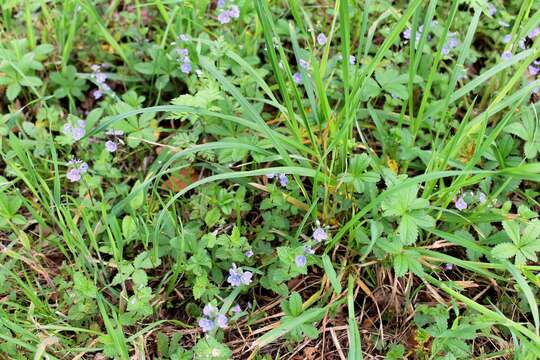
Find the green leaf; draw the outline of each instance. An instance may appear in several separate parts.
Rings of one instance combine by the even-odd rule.
[[[299,316],[302,312],[302,308],[303,302],[301,296],[296,292],[292,292],[289,301],[289,305],[290,311],[292,316]]]
[[[417,239],[418,235],[418,227],[416,221],[411,215],[405,214],[401,218],[400,223],[397,230],[400,237],[400,241],[405,245],[410,245],[415,243]]]
[[[514,243],[515,244],[519,244],[520,240],[520,228],[518,223],[514,221],[503,221],[502,224],[505,231],[510,238]]]
[[[211,228],[218,223],[221,218],[221,214],[219,208],[215,207],[206,213],[205,218],[204,220],[207,226],[207,227]]]
[[[144,199],[146,194],[144,189],[140,189],[142,186],[139,180],[137,180],[132,189],[131,192],[135,194],[131,199],[129,203],[131,210],[136,210],[141,207],[144,203]]]
[[[511,258],[511,257],[515,256],[518,251],[518,249],[515,244],[507,242],[496,245],[492,250],[492,255],[495,257],[503,259]]]
[[[336,295],[337,295],[341,294],[342,290],[341,284],[337,276],[336,272],[328,255],[324,254],[322,257],[323,265],[325,272],[325,273],[328,277]]]
[[[18,82],[13,82],[7,87],[6,94],[8,100],[12,101],[17,97],[20,92],[22,88],[21,87]]]
[[[76,272],[73,276],[74,286],[75,290],[84,296],[90,298],[96,298],[97,294],[97,289],[93,282],[86,278],[84,274],[80,272]]]
[[[407,274],[408,270],[408,261],[405,254],[401,253],[393,257],[393,265],[395,274],[397,277],[401,277]]]

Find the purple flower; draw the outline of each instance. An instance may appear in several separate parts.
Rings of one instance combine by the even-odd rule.
[[[319,226],[314,231],[312,235],[313,239],[317,242],[320,242],[325,241],[328,239],[328,235],[327,234],[323,228]]]
[[[484,204],[487,200],[486,194],[482,192],[479,192],[478,195],[478,201],[482,204]]]
[[[218,16],[218,21],[222,24],[226,24],[230,22],[231,20],[230,16],[228,11],[222,11]]]
[[[446,44],[445,44],[442,49],[442,54],[446,56],[447,55],[449,54],[450,50],[449,46]]]
[[[201,328],[203,332],[208,332],[214,329],[215,327],[215,325],[213,321],[207,318],[204,317],[199,320],[199,325]]]
[[[96,89],[92,91],[92,95],[96,101],[97,100],[100,99],[103,95],[103,93],[98,89]]]
[[[321,46],[325,45],[327,43],[327,39],[325,35],[326,34],[321,33],[317,35],[317,43]]]
[[[235,314],[239,314],[242,310],[239,304],[237,304],[233,307],[232,307],[231,311]]]
[[[233,286],[237,287],[241,285],[241,280],[240,276],[235,273],[230,273],[230,274],[227,279],[227,282]]]
[[[307,70],[308,68],[309,70],[309,62],[303,59],[300,59],[299,62],[300,67],[301,67]]]
[[[502,41],[504,44],[509,43],[512,39],[512,35],[510,34],[508,34],[504,36],[502,40]]]
[[[112,153],[116,151],[117,149],[117,145],[114,141],[108,140],[105,144],[105,148],[108,152]]]
[[[177,49],[176,52],[179,56],[184,57],[190,56],[189,55],[189,50],[185,48],[179,48],[181,49]]]
[[[354,55],[350,55],[349,58],[349,64],[351,65],[355,65],[356,63],[356,59]]]
[[[412,29],[409,27],[402,33],[403,37],[407,40],[410,40],[411,38],[412,33]],[[423,27],[424,26],[421,26],[417,29],[415,37],[416,43],[417,44],[418,44],[422,35]]]
[[[520,48],[523,50],[527,49],[526,48],[526,42],[525,44],[526,39],[525,38],[521,38],[523,39],[520,39],[518,43]]]
[[[94,72],[98,72],[100,70],[101,66],[96,64],[92,64],[94,65],[91,65],[91,70]]]
[[[450,34],[445,45],[443,46],[442,51],[443,55],[448,55],[448,54],[450,51],[451,50],[459,45],[459,41],[455,34]]]
[[[293,74],[293,79],[296,84],[301,84],[302,80],[302,75],[298,72],[297,72]]]
[[[236,287],[242,285],[242,284],[247,285],[251,284],[253,275],[250,271],[246,271],[244,272],[241,268],[237,268],[235,264],[233,264],[231,268],[229,270],[229,275],[227,279],[227,280],[231,285]]]
[[[251,258],[254,254],[252,250],[251,249],[247,251],[243,254],[248,258]]]
[[[503,61],[507,61],[511,59],[512,57],[512,53],[509,51],[505,51],[501,54],[501,58]]]
[[[218,0],[217,5],[217,7],[223,7],[225,4],[225,0]]]
[[[445,271],[449,271],[453,270],[453,264],[449,263],[445,264],[443,268]]]
[[[278,177],[279,182],[282,187],[286,187],[288,184],[288,178],[286,174],[279,174]]]
[[[81,170],[73,168],[75,169],[70,169],[66,174],[66,176],[70,182],[76,182],[80,180],[82,175]]]
[[[540,35],[540,27],[537,27],[530,31],[528,35],[529,39],[533,40],[534,39]]]
[[[315,249],[314,251],[310,246],[306,245],[304,245],[304,252],[307,254],[313,254],[315,253]]]
[[[192,65],[188,62],[184,62],[181,66],[181,71],[186,74],[188,74],[190,73],[192,69]]]
[[[537,67],[533,65],[529,65],[528,67],[528,71],[531,76],[535,76],[540,72],[540,68]]]
[[[99,72],[95,73],[96,82],[100,84],[104,83],[106,81],[107,77],[107,75],[103,73]]]
[[[412,30],[409,26],[408,28],[404,30],[402,34],[405,39],[410,40],[411,35],[412,31]]]
[[[85,133],[85,129],[81,127],[77,127],[72,129],[72,133],[71,134],[73,138],[75,141],[80,140],[83,136],[84,138]]]
[[[185,42],[186,41],[190,40],[189,39],[189,37],[185,34],[180,34],[179,37],[180,40]]]
[[[228,324],[228,320],[226,316],[222,314],[218,314],[215,319],[216,323],[220,328],[224,329],[226,328]]]
[[[299,255],[295,257],[295,262],[298,267],[304,267],[306,264],[307,260],[305,256],[303,255]]]
[[[106,132],[107,135],[116,136],[121,136],[125,133],[121,130],[113,129],[111,129]]]
[[[213,317],[218,313],[218,309],[214,306],[210,304],[206,304],[203,309],[203,313],[207,318]]]
[[[488,14],[492,17],[496,14],[497,10],[497,9],[494,5],[490,3],[487,10]]]
[[[253,275],[252,272],[248,271],[244,272],[243,272],[241,276],[241,282],[245,285],[249,285],[252,283],[252,279]]]
[[[240,14],[240,11],[238,6],[236,5],[232,5],[230,8],[228,13],[230,17],[235,19],[239,18]]]
[[[84,162],[81,160],[75,159],[73,159],[68,162],[68,166],[71,168],[67,171],[66,176],[70,182],[75,182],[80,180],[82,176],[88,169],[88,165]]]
[[[459,197],[455,202],[455,206],[458,210],[462,211],[466,209],[468,205],[467,204],[463,198],[464,197]]]
[[[111,89],[106,83],[102,84],[101,83],[101,87],[102,91],[108,92],[112,90]]]
[[[77,120],[77,124],[75,127],[70,123],[66,123],[63,128],[64,135],[71,136],[74,141],[77,141],[81,139],[85,135],[85,131],[86,121],[82,120]]]
[[[536,87],[532,89],[532,93],[537,94],[540,92],[540,86],[538,87]],[[528,81],[528,82],[529,87],[532,83],[533,84],[534,81]]]

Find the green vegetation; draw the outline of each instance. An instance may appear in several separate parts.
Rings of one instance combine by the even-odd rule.
[[[532,0],[334,0],[191,0],[177,1],[3,0],[0,5],[0,359],[349,359],[540,359],[540,218],[540,2]]]

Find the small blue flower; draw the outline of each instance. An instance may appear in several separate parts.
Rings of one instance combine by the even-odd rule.
[[[181,66],[181,71],[186,74],[189,74],[192,70],[192,65],[188,62],[184,62]]]
[[[466,209],[467,209],[468,205],[467,204],[463,198],[464,197],[459,197],[455,202],[455,206],[458,210],[462,211]]]
[[[288,184],[288,178],[286,174],[279,174],[278,177],[279,182],[282,187],[286,187]]]
[[[216,323],[220,328],[224,329],[226,328],[228,324],[228,320],[226,316],[222,314],[218,314],[215,319]]]
[[[243,254],[248,258],[251,258],[254,254],[252,250],[251,249],[247,251]]]
[[[70,169],[66,174],[66,176],[70,182],[76,182],[80,180],[81,178],[81,172],[77,169]]]
[[[503,61],[507,61],[511,59],[512,57],[512,53],[509,51],[505,51],[501,54],[501,58]]]
[[[237,287],[243,284],[243,285],[247,285],[251,284],[253,275],[250,271],[246,271],[244,272],[241,268],[237,268],[235,264],[233,264],[229,270],[229,275],[227,279],[227,282],[233,286]]]
[[[298,267],[304,267],[306,264],[307,260],[305,256],[303,255],[299,255],[295,257],[295,262]]]
[[[81,160],[75,159],[73,159],[68,162],[68,166],[71,168],[67,171],[66,176],[70,182],[75,182],[79,181],[84,173],[88,170],[88,165],[84,162]]]
[[[241,313],[242,310],[239,304],[237,304],[233,307],[232,307],[231,311],[235,314],[237,314]]]
[[[313,239],[317,242],[320,242],[325,241],[328,239],[328,235],[327,234],[323,228],[319,226],[314,231],[312,235]]]
[[[230,15],[228,11],[222,11],[218,16],[218,20],[222,25],[225,24],[229,23],[231,20],[231,19]]]
[[[490,3],[487,10],[488,14],[492,17],[496,14],[497,10],[497,9],[494,5]]]
[[[96,89],[92,91],[92,95],[96,101],[97,100],[100,99],[103,95],[103,93],[98,89]]]
[[[356,59],[354,55],[350,55],[349,58],[349,64],[351,65],[355,65],[356,63]]]
[[[185,34],[180,34],[179,37],[180,40],[185,42],[189,40],[189,37]]]
[[[529,65],[528,67],[528,71],[531,76],[535,76],[540,72],[540,68],[533,65]]]
[[[103,73],[99,72],[97,72],[96,74],[95,72],[95,77],[96,81],[98,84],[102,84],[106,81],[107,77],[107,75]]]
[[[308,68],[309,70],[309,62],[303,59],[300,59],[299,62],[300,67],[302,67],[302,68],[307,70]]]
[[[327,43],[327,39],[325,35],[326,34],[320,33],[317,37],[317,43],[321,46],[325,45]]]
[[[228,13],[230,17],[235,19],[239,18],[240,14],[240,11],[238,6],[236,5],[232,5],[230,8]]]
[[[482,192],[479,192],[478,195],[478,201],[482,204],[484,204],[487,200],[486,194]]]
[[[448,263],[444,265],[443,269],[446,271],[452,271],[453,269],[453,264],[449,263]]]
[[[117,150],[117,146],[116,142],[112,141],[113,140],[108,140],[105,144],[105,148],[108,152],[112,153],[116,151]]]
[[[70,123],[66,123],[63,128],[63,131],[65,135],[72,137],[73,140],[76,141],[80,140],[85,134],[86,121],[82,120],[77,120],[76,125],[77,126],[74,126]]]
[[[298,72],[297,72],[293,74],[293,79],[296,84],[301,84],[302,80],[302,75]]]
[[[307,254],[313,254],[315,253],[315,249],[314,251],[309,245],[304,245],[304,252]]]
[[[217,315],[218,311],[218,309],[214,306],[210,304],[206,304],[203,309],[203,314],[207,317],[209,318],[214,317]]]
[[[512,35],[510,34],[508,34],[504,36],[502,40],[503,43],[505,44],[509,43],[512,39]]]
[[[529,32],[528,37],[529,39],[533,40],[540,35],[540,27],[537,27],[535,28]]]
[[[249,271],[244,271],[241,276],[241,280],[242,284],[246,285],[250,285],[252,282],[252,278],[253,274]]]
[[[180,56],[184,58],[189,56],[189,50],[185,48],[180,48],[176,50],[176,53]]]
[[[225,0],[218,0],[217,5],[217,7],[224,7],[225,5]]]
[[[199,320],[199,325],[201,328],[203,332],[207,332],[212,331],[215,327],[215,325],[213,321],[207,318],[204,317]]]

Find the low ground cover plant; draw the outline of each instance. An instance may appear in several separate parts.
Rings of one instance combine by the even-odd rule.
[[[540,285],[539,155],[540,151],[540,4],[532,0],[401,0],[275,1],[253,0],[117,1],[13,1],[0,1],[0,358],[13,359],[390,359],[540,359],[539,289]]]

